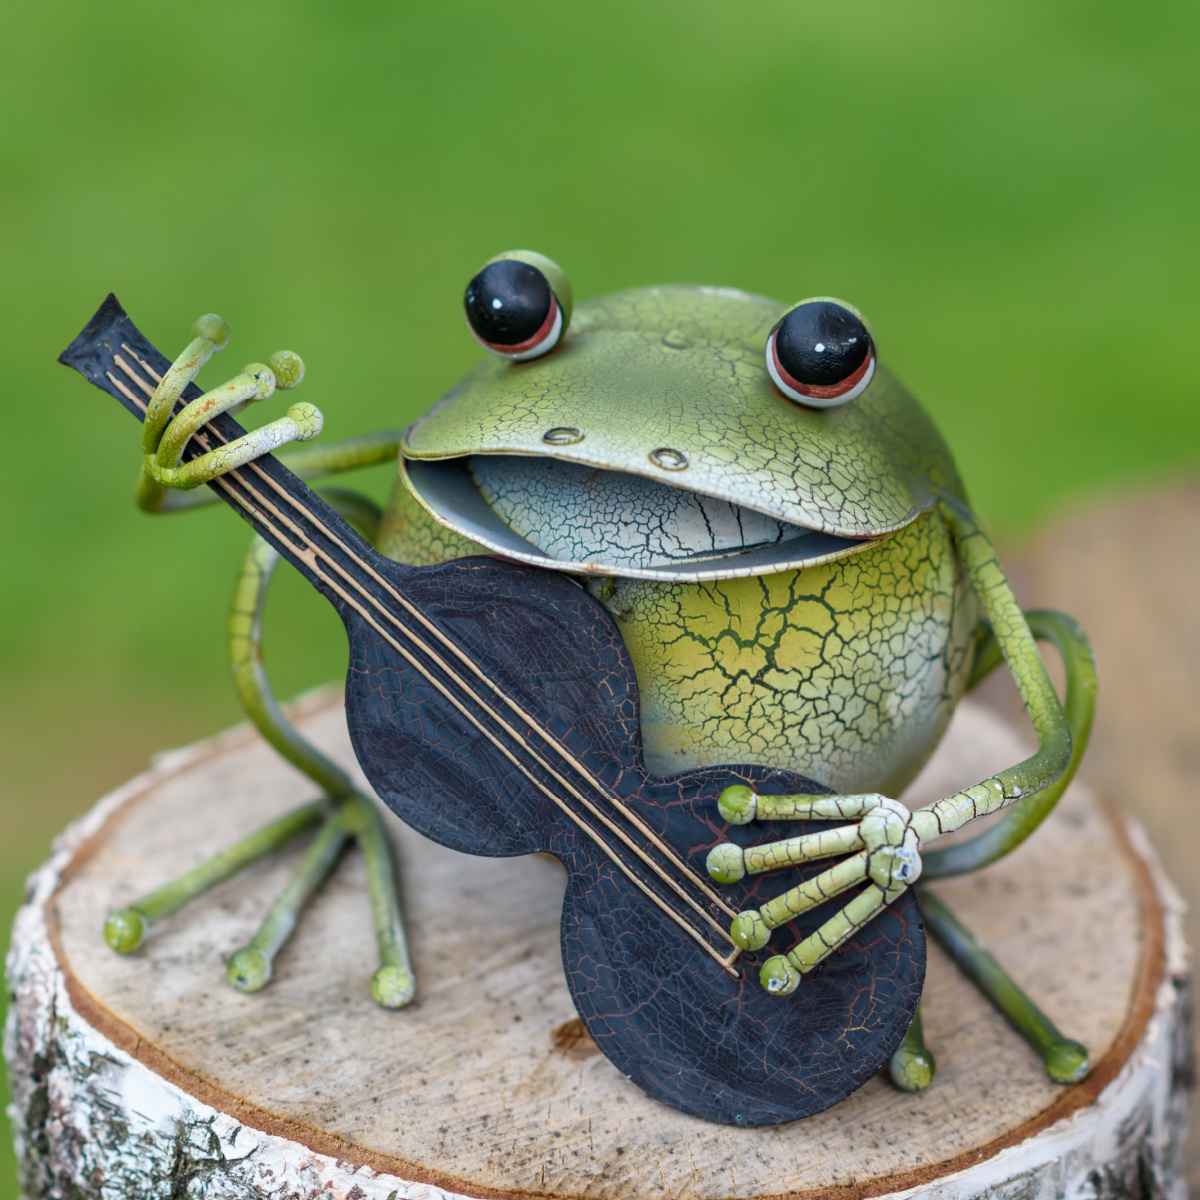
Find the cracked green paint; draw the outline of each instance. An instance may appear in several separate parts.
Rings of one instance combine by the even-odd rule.
[[[842,408],[814,411],[776,393],[763,367],[763,341],[786,306],[732,289],[659,286],[581,302],[561,347],[535,363],[483,362],[407,432],[286,451],[282,457],[306,479],[393,459],[464,459],[481,505],[556,569],[589,574],[586,585],[617,621],[638,675],[647,764],[662,774],[735,760],[789,768],[833,788],[833,796],[758,796],[742,786],[713,799],[722,819],[741,826],[759,820],[836,820],[848,825],[744,848],[724,843],[709,856],[710,874],[724,882],[810,860],[839,857],[827,870],[734,919],[730,936],[747,949],[761,949],[796,916],[846,893],[849,897],[814,933],[767,959],[762,986],[784,996],[917,879],[975,869],[1012,850],[1043,821],[1074,773],[1087,741],[1095,699],[1095,669],[1083,631],[1063,613],[1021,612],[990,542],[973,516],[947,447],[918,404],[881,362],[867,392]],[[273,551],[257,542],[247,557],[230,621],[234,673],[246,712],[273,745],[327,794],[310,852],[250,943],[230,961],[238,986],[259,987],[306,902],[352,837],[366,853],[380,957],[371,992],[381,1004],[411,998],[412,979],[385,841],[376,814],[337,768],[287,725],[259,663],[262,604],[274,564]],[[158,403],[137,499],[150,512],[196,507],[208,497],[183,491],[283,443],[314,435],[322,418],[311,405],[184,465],[179,455],[205,414],[238,406],[302,377],[299,358],[277,355],[189,405],[173,424]],[[1004,661],[1017,684],[1039,744],[1032,756],[913,813],[895,799],[933,753],[961,695]],[[468,521],[430,501],[402,468],[381,516],[349,492],[331,496],[385,554],[419,566],[484,551]],[[110,941],[122,951],[136,945],[149,923],[289,837],[271,829],[113,918]],[[1031,1037],[1030,1003],[985,951],[959,938],[959,962],[1011,1023]],[[208,317],[159,390],[176,396],[228,334],[219,318]],[[899,1086],[926,1087],[934,1069],[918,1020],[891,1067]],[[747,569],[740,559],[764,546],[823,535],[839,538],[818,555],[794,554],[785,569]],[[1072,1042],[1056,1034],[1045,1043],[1056,1079],[1084,1069]],[[1053,643],[1066,666],[1066,697],[1058,700],[1034,641]],[[947,848],[928,849],[939,838],[995,812],[1002,818],[983,833]]]
[[[402,450],[411,459],[438,459],[477,454],[553,455],[557,459],[661,480],[807,528],[850,537],[871,536],[899,528],[932,503],[936,488],[957,486],[952,460],[928,417],[891,373],[881,366],[869,390],[855,403],[822,412],[800,408],[774,390],[764,369],[763,348],[767,332],[788,306],[730,288],[648,287],[578,304],[569,337],[555,353],[527,365],[485,360],[408,432]],[[669,447],[688,456],[687,471],[666,473],[650,461],[651,453]],[[542,437],[552,427],[571,427],[584,434],[576,444],[547,446]]]
[[[931,511],[892,536],[847,557],[794,572],[692,583],[619,580],[608,602],[634,662],[642,692],[642,718],[648,766],[664,775],[692,766],[744,761],[791,767],[843,793],[869,787],[897,794],[916,774],[940,738],[967,680],[977,614],[944,523]]]

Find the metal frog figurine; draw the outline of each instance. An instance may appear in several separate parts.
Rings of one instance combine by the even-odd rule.
[[[699,860],[718,888],[754,886],[751,905],[722,918],[736,954],[761,955],[752,987],[799,1006],[874,920],[911,900],[914,883],[982,868],[1017,847],[1047,816],[1076,770],[1091,724],[1096,678],[1086,638],[1069,616],[1022,611],[970,506],[946,445],[918,403],[882,363],[866,321],[850,304],[821,296],[789,307],[732,289],[684,286],[637,289],[574,306],[564,271],[539,253],[511,250],[486,263],[465,289],[466,321],[489,356],[410,429],[284,453],[280,460],[304,480],[398,458],[397,479],[385,511],[355,492],[329,488],[323,497],[385,557],[418,568],[484,554],[574,576],[611,615],[635,671],[645,765],[656,778],[730,762],[796,773],[821,784],[797,795],[737,782],[705,800],[714,834]],[[415,994],[389,850],[375,805],[292,726],[276,704],[259,660],[260,621],[277,548],[256,536],[239,578],[229,624],[233,674],[249,719],[328,799],[301,808],[109,917],[104,937],[121,954],[137,949],[149,925],[307,828],[317,832],[297,875],[250,942],[228,959],[228,981],[245,992],[261,989],[303,906],[352,840],[364,850],[381,959],[370,988],[379,1005],[403,1007]],[[315,437],[321,415],[308,404],[224,447],[189,458],[183,452],[206,418],[299,382],[304,366],[284,351],[171,416],[184,387],[228,336],[223,321],[210,315],[197,323],[195,340],[158,382],[147,408],[138,503],[147,512],[176,512],[213,498],[206,488],[285,443]],[[1008,664],[1038,738],[1033,756],[914,812],[897,800],[941,739],[958,699],[1003,661]],[[945,947],[1064,1083],[1088,1071],[1086,1048],[1063,1036],[934,896],[921,890],[921,913]],[[851,1080],[805,1101],[733,1111],[663,1089],[615,1053],[614,1061],[660,1098],[714,1119],[768,1123],[825,1107],[886,1062],[897,1086],[917,1091],[934,1078],[914,994]],[[1066,663],[1066,698],[1060,702],[1034,642],[1051,641]],[[1000,818],[967,840],[935,848],[942,837],[993,813]],[[780,822],[801,823],[796,836],[778,836]],[[775,871],[793,886],[770,888]]]

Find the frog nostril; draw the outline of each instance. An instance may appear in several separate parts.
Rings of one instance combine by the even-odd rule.
[[[651,452],[648,457],[653,464],[665,470],[678,471],[686,469],[690,463],[686,455],[681,450],[665,447],[661,447]]]
[[[546,431],[542,436],[543,443],[554,445],[569,445],[576,444],[584,440],[584,435],[579,429],[572,427],[555,427]]]

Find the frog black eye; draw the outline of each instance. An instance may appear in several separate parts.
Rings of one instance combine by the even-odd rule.
[[[773,382],[786,397],[805,406],[828,408],[843,405],[863,393],[875,374],[876,356],[872,338],[860,315],[852,308],[836,300],[820,298],[799,303],[786,313],[770,332],[765,349],[766,365]]]
[[[552,260],[530,251],[509,251],[489,261],[469,282],[464,297],[464,307],[472,335],[490,352],[514,361],[526,361],[547,354],[559,344],[569,323],[571,303],[570,288],[564,273]]]

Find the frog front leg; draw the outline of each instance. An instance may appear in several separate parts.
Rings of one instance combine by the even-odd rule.
[[[380,816],[371,799],[359,792],[346,772],[300,734],[280,710],[262,665],[261,638],[263,607],[279,556],[271,546],[256,536],[244,560],[229,619],[229,642],[234,680],[246,714],[269,745],[318,786],[323,798],[296,807],[171,881],[109,915],[103,932],[110,947],[121,954],[136,951],[149,929],[224,880],[308,832],[312,838],[296,870],[248,943],[229,956],[226,976],[241,991],[258,991],[270,980],[275,957],[296,927],[305,905],[352,842],[363,850],[379,958],[371,983],[371,995],[383,1007],[401,1007],[413,998],[414,986],[398,899],[391,850]],[[154,387],[147,405],[143,441],[144,460],[137,487],[138,505],[149,512],[173,512],[197,506],[212,494],[196,487],[291,440],[307,440],[321,427],[320,413],[311,406],[292,405],[289,415],[249,434],[230,445],[183,463],[182,455],[193,434],[218,412],[230,412],[301,381],[304,364],[287,351],[273,356],[269,364],[252,364],[227,383],[192,401],[172,416],[180,398],[205,361],[223,345],[228,334],[221,319],[210,316],[197,321],[194,340]],[[289,465],[309,479],[396,457],[398,436],[383,434],[322,448],[308,448],[284,456]],[[328,490],[324,498],[368,538],[373,540],[381,516],[374,502],[347,490]]]
[[[1003,658],[1013,675],[1040,743],[1032,757],[914,813],[895,800],[876,794],[833,796],[761,796],[744,787],[729,788],[718,801],[721,814],[732,825],[757,819],[845,821],[832,829],[744,849],[729,843],[714,848],[709,859],[709,873],[720,882],[827,857],[841,857],[833,866],[757,908],[738,915],[730,934],[745,949],[762,949],[775,929],[842,893],[861,888],[846,905],[788,952],[768,959],[761,971],[762,986],[781,996],[795,990],[804,976],[920,878],[956,874],[988,864],[1014,849],[1045,819],[1070,781],[1086,744],[1095,700],[1095,672],[1087,642],[1076,624],[1062,614],[1035,613],[1027,621],[1007,583],[990,542],[964,507],[948,502],[942,506],[968,577],[980,598],[989,622],[977,642],[974,684]],[[989,999],[1042,1054],[1049,1074],[1063,1082],[1081,1077],[1087,1070],[1086,1050],[1063,1037],[941,904],[930,926]],[[1066,705],[1061,704],[1035,645],[1035,636],[1055,642],[1067,667]],[[1004,810],[1000,822],[972,840],[927,853],[923,848],[978,818]],[[922,1067],[930,1066],[918,1027],[908,1040]]]

